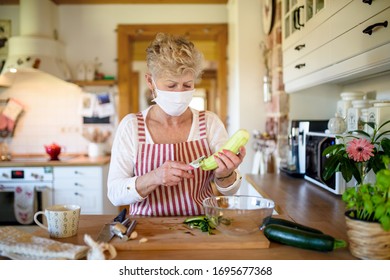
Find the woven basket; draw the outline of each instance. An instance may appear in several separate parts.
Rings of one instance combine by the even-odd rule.
[[[384,231],[380,224],[376,222],[371,222],[363,221],[355,219],[348,217],[347,212],[346,212],[345,216],[347,228],[347,234],[349,241],[349,249],[352,255],[360,259],[381,260],[386,260],[390,259],[390,231]]]

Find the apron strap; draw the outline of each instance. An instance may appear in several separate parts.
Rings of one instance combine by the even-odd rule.
[[[206,120],[205,111],[200,111],[199,114],[199,131],[200,139],[206,138],[207,137],[206,132]]]
[[[137,119],[138,129],[138,133],[139,143],[145,143],[146,141],[145,126],[145,122],[143,116],[141,112],[138,112],[136,115]]]

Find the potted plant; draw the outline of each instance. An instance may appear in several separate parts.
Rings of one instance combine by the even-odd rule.
[[[349,188],[343,193],[342,198],[346,205],[346,211],[345,213],[350,250],[353,255],[359,258],[366,259],[390,259],[390,141],[386,136],[390,134],[390,130],[384,130],[384,128],[390,121],[390,120],[377,127],[374,123],[363,123],[372,129],[372,133],[370,134],[362,130],[351,131],[337,137],[340,141],[324,150],[323,155],[327,157],[324,167],[324,179],[328,179],[336,172],[341,172],[344,179],[348,182],[354,178],[356,182],[354,187]],[[375,180],[367,182],[366,177],[371,170],[376,174]]]

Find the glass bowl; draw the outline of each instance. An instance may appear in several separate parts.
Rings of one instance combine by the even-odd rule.
[[[205,214],[210,221],[215,225],[216,229],[225,234],[238,236],[252,234],[259,231],[264,222],[271,217],[275,206],[274,201],[258,196],[234,195],[232,196],[214,196],[204,199],[203,204]]]

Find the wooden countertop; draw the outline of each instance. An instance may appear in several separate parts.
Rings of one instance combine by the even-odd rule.
[[[298,223],[317,228],[337,238],[347,239],[345,219],[344,217],[345,205],[340,196],[325,190],[301,178],[294,178],[282,173],[280,174],[274,174],[256,175],[250,174],[246,175],[246,180],[263,196],[274,200],[278,213],[288,216],[293,220]]]
[[[246,175],[247,180],[264,196],[274,200],[278,208],[281,218],[290,219],[308,226],[315,227],[336,238],[347,240],[343,212],[343,204],[339,196],[334,195],[302,179],[292,178],[282,174],[268,174],[263,176],[253,175]],[[175,249],[174,245],[170,250],[118,250],[117,259],[123,260],[127,259],[142,260],[175,260],[179,259],[188,260],[257,260],[303,260],[307,259],[314,260],[331,260],[354,259],[347,248],[338,249],[332,252],[320,252],[300,249],[271,242],[269,248],[255,249],[225,249],[211,250],[197,249],[195,243],[192,250]],[[82,215],[77,236],[60,240],[76,244],[84,244],[83,238],[84,234],[88,234],[95,239],[103,225],[113,219],[113,215]],[[143,217],[137,219],[144,219],[152,224],[161,223],[160,218]],[[43,230],[39,230],[37,234],[41,235]],[[139,226],[145,223],[140,222]]]
[[[331,260],[356,259],[349,252],[347,248],[338,249],[332,252],[320,252],[300,249],[271,242],[268,248],[242,249],[198,249],[196,242],[191,249],[176,249],[172,244],[172,249],[155,250],[149,249],[142,250],[138,249],[130,250],[117,250],[117,260],[310,260]],[[80,221],[78,234],[74,237],[59,239],[55,239],[64,242],[75,244],[85,245],[83,239],[85,234],[89,234],[92,238],[96,240],[97,236],[104,224],[112,220],[113,215],[82,215]],[[161,218],[145,217],[138,217],[139,225],[144,224],[146,220],[149,224],[156,224],[156,222],[161,222]],[[47,233],[41,229],[33,234],[44,237],[48,237]],[[245,237],[240,237],[238,241],[239,245]],[[140,232],[142,229],[136,227],[136,231]],[[138,242],[136,240],[127,242]],[[185,217],[181,218],[184,222]],[[285,216],[279,216],[287,219]],[[161,224],[162,228],[165,225]]]
[[[35,154],[33,155],[16,155],[12,156],[11,160],[7,161],[0,161],[0,167],[38,167],[45,166],[43,167],[52,166],[98,166],[108,164],[110,161],[110,156],[104,156],[93,158],[91,158],[85,155],[75,154],[66,154],[60,155],[58,161],[52,161],[47,155]]]

